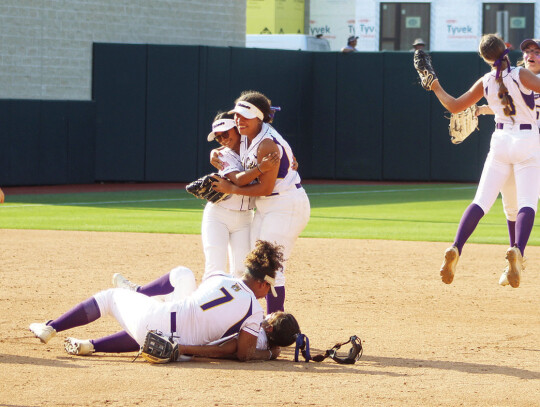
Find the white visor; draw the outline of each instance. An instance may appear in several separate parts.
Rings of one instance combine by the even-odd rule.
[[[263,121],[265,115],[254,105],[248,102],[244,101],[238,101],[235,107],[231,112],[237,113],[248,119],[258,118]]]
[[[223,132],[229,130],[234,127],[235,127],[235,121],[232,119],[222,119],[215,121],[212,125],[212,132],[208,134],[207,140],[210,142],[210,141],[214,140],[216,136],[215,133],[218,132]]]
[[[270,284],[270,288],[273,296],[276,297],[277,297],[277,293],[274,286],[275,284],[275,279],[270,277],[267,274],[264,278],[264,280]]]

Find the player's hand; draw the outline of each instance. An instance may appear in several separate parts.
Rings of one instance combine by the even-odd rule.
[[[293,161],[290,168],[295,171],[297,171],[299,166],[298,162],[295,156],[293,154]]]
[[[475,113],[476,115],[477,116],[489,114],[493,114],[493,112],[489,106],[487,105],[481,105],[480,107],[479,105]]]
[[[277,358],[280,354],[281,352],[281,348],[279,346],[275,346],[275,347],[270,348],[270,350],[272,353],[272,360]]]
[[[212,188],[216,191],[226,193],[232,193],[234,186],[231,182],[223,178],[219,177],[220,178],[217,178],[215,182],[212,183]]]
[[[1,188],[0,190],[0,203],[3,203],[4,201],[4,199],[5,197],[3,192]]]
[[[260,171],[264,173],[270,170],[274,167],[279,164],[280,160],[279,153],[277,152],[273,152],[267,155],[266,155],[258,166]]]
[[[212,149],[210,155],[210,162],[212,166],[219,170],[223,170],[224,168],[223,162],[222,162],[220,158],[222,155],[219,149]]]

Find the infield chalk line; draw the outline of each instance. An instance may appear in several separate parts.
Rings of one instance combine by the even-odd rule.
[[[153,199],[143,200],[106,201],[84,202],[61,203],[39,204],[3,205],[0,206],[0,210],[12,208],[32,207],[55,206],[72,206],[95,205],[122,204],[134,203],[157,202],[180,201],[192,200],[193,198],[189,197],[187,198]],[[308,196],[331,195],[363,194],[380,193],[411,192],[442,190],[465,190],[478,188],[476,186],[468,186],[464,187],[438,188],[425,188],[403,189],[381,190],[357,191],[325,192],[313,193],[309,193]]]

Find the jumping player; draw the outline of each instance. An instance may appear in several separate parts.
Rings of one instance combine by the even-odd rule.
[[[169,336],[173,336],[176,343],[183,345],[204,345],[229,336],[238,333],[237,358],[242,361],[257,359],[264,360],[274,356],[267,350],[257,350],[256,345],[260,327],[263,320],[263,311],[257,299],[266,296],[271,289],[274,293],[275,276],[283,261],[283,255],[279,246],[263,241],[258,241],[255,248],[246,259],[246,270],[241,280],[224,274],[216,274],[210,277],[190,296],[180,301],[162,302],[143,294],[120,288],[109,289],[98,293],[73,308],[58,318],[45,323],[34,323],[29,326],[32,333],[45,344],[58,332],[88,324],[105,315],[112,315],[139,346],[143,345],[148,330],[158,330]]]
[[[253,218],[254,198],[240,195],[233,195],[229,198],[218,203],[208,202],[204,208],[201,230],[201,234],[205,256],[205,273],[202,280],[216,271],[226,271],[227,253],[229,258],[229,273],[239,278],[244,272],[244,261],[250,250],[250,229]],[[260,165],[244,171],[240,157],[240,135],[235,125],[233,113],[221,113],[216,116],[212,125],[212,131],[207,138],[209,142],[215,140],[225,148],[220,149],[223,165],[223,169],[218,173],[237,185],[242,186],[250,183],[260,175],[278,165],[279,157],[277,153],[271,154],[264,158]]]
[[[270,100],[260,92],[246,90],[235,102],[234,112],[236,125],[242,136],[240,154],[244,169],[256,168],[267,154],[278,152],[280,159],[280,165],[260,175],[257,183],[239,187],[225,180],[219,180],[213,183],[215,189],[222,192],[255,197],[256,212],[251,226],[251,242],[260,239],[283,245],[285,261],[289,257],[297,238],[309,221],[310,211],[309,199],[301,184],[301,180],[297,171],[291,168],[294,155],[289,145],[284,139],[271,125],[273,114]],[[277,271],[276,278],[277,298],[267,296],[267,314],[284,309],[285,291],[284,264],[282,269]]]
[[[536,122],[534,92],[540,92],[540,79],[526,69],[511,67],[507,56],[508,50],[501,38],[494,34],[489,34],[482,37],[479,47],[479,54],[493,69],[482,77],[468,91],[458,98],[454,98],[443,89],[438,79],[434,80],[431,88],[443,106],[452,113],[457,113],[478,102],[482,97],[486,98],[488,105],[495,113],[496,128],[492,136],[490,148],[475,197],[462,216],[453,245],[446,250],[440,273],[443,283],[450,284],[453,280],[459,258],[465,243],[475,229],[481,218],[488,212],[509,175],[513,172],[516,182],[516,191],[519,208],[516,220],[516,243],[506,251],[508,267],[507,279],[513,288],[519,287],[523,260],[523,254],[533,226],[540,189],[540,147],[539,132]]]
[[[515,179],[512,172],[501,189],[503,207],[507,222],[509,235],[510,247],[515,244],[515,227],[518,210],[518,204],[517,200]],[[540,74],[540,40],[526,39],[521,43],[520,48],[523,53],[523,60],[518,62],[518,65],[523,65],[537,76]],[[500,285],[505,286],[509,284],[507,274],[509,269],[508,264],[498,280]],[[479,115],[492,114],[494,113],[486,104],[478,108],[477,112]],[[540,128],[539,107],[539,94],[535,94],[537,124]],[[526,258],[524,256],[523,261],[523,268],[525,268],[525,262]]]

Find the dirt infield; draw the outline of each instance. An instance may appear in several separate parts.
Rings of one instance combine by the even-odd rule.
[[[71,357],[64,352],[62,342],[67,335],[83,338],[102,336],[119,330],[115,320],[104,319],[87,326],[60,333],[44,346],[26,330],[30,323],[54,318],[91,294],[109,287],[112,273],[121,272],[135,281],[146,282],[181,264],[193,269],[199,279],[202,274],[203,258],[200,236],[159,234],[5,230],[0,230],[0,329],[0,406],[123,406],[127,405],[254,406],[286,405],[307,406],[539,406],[540,399],[540,278],[536,272],[540,259],[540,247],[528,248],[528,270],[519,289],[498,287],[497,281],[504,262],[505,246],[467,244],[454,284],[447,286],[441,282],[437,273],[446,244],[432,243],[356,240],[299,239],[289,264],[286,308],[297,316],[316,353],[355,333],[362,338],[365,351],[361,361],[352,366],[339,365],[330,360],[322,363],[293,363],[293,350],[287,349],[277,361],[248,363],[203,359],[154,367],[140,359],[131,364],[134,354],[94,355],[90,357]]]

